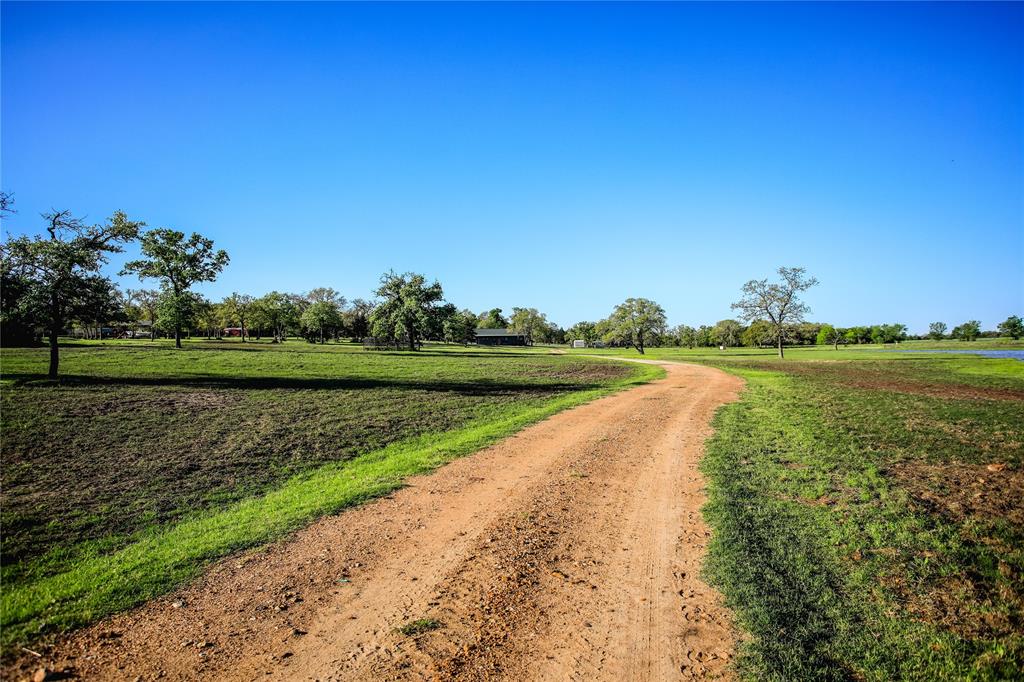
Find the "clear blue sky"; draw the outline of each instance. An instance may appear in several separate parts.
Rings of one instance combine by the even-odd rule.
[[[39,213],[51,207],[71,209],[97,222],[118,208],[153,225],[202,232],[231,253],[232,263],[217,282],[200,288],[208,296],[332,286],[351,298],[368,295],[383,270],[417,271],[442,280],[448,299],[463,308],[535,306],[563,325],[602,317],[629,295],[651,297],[665,306],[672,323],[711,323],[727,316],[744,280],[767,275],[780,265],[803,265],[822,282],[808,297],[814,319],[844,325],[900,321],[921,332],[930,321],[980,319],[986,328],[1024,309],[1024,10],[1021,4],[630,4],[50,4],[2,3],[2,187],[15,193],[19,213],[5,224],[10,232],[40,232]]]

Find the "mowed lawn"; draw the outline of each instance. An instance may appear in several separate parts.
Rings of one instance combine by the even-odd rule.
[[[214,557],[277,537],[314,518],[395,488],[403,479],[485,445],[555,411],[659,374],[651,368],[541,352],[436,346],[417,352],[369,352],[348,344],[318,346],[295,340],[282,344],[194,341],[180,351],[163,342],[69,343],[61,348],[61,385],[45,381],[46,349],[2,350],[2,484],[3,644],[26,643],[48,632],[78,625],[164,592],[192,576]]]
[[[651,349],[646,356],[716,365],[744,377],[748,383],[741,400],[719,411],[704,465],[711,500],[705,511],[714,532],[706,573],[723,592],[747,634],[738,664],[745,678],[775,680],[821,679],[1020,680],[1024,666],[1024,361],[964,355],[897,353],[864,349],[811,348],[788,351],[784,362],[774,358],[774,351]],[[932,344],[903,344],[901,348],[928,348]]]

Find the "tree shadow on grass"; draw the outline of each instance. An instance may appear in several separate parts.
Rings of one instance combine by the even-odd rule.
[[[484,358],[524,357],[546,357],[551,354],[537,351],[506,350],[499,348],[478,348],[466,347],[462,350],[447,350],[425,349],[414,351],[399,349],[365,350],[355,344],[307,344],[300,340],[282,344],[269,344],[265,342],[255,342],[244,344],[237,342],[224,342],[213,340],[190,340],[183,349],[176,349],[171,345],[144,341],[137,344],[85,344],[61,341],[60,346],[67,349],[100,351],[121,350],[171,351],[177,353],[222,351],[223,352],[270,352],[299,353],[320,355],[327,354],[340,354],[371,357],[377,356],[428,357],[461,357]]]
[[[346,390],[387,389],[449,393],[478,396],[535,394],[544,395],[601,388],[597,383],[545,382],[535,383],[481,380],[477,381],[461,381],[429,380],[421,381],[363,378],[336,378],[252,377],[229,377],[213,375],[196,375],[176,377],[110,377],[68,374],[60,377],[59,384],[65,386],[124,386],[175,387],[201,389],[242,390]],[[29,387],[55,385],[40,373],[5,373],[4,379],[12,381],[15,386]]]

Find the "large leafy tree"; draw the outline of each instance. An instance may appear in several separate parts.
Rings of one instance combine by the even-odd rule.
[[[508,320],[502,313],[502,308],[494,308],[480,314],[478,318],[478,328],[485,328],[489,329],[502,328],[507,328],[509,324]]]
[[[101,275],[96,275],[86,280],[80,294],[73,320],[81,325],[86,338],[101,339],[103,334],[102,329],[109,324],[118,324],[128,321],[124,311],[124,300],[120,292],[110,279]]]
[[[429,322],[423,334],[423,339],[438,340],[446,340],[445,330],[447,322],[460,313],[454,304],[448,303],[443,303],[434,306],[429,317]]]
[[[358,298],[353,300],[348,308],[343,315],[346,330],[351,338],[356,340],[360,340],[370,335],[370,315],[374,307],[371,302]],[[474,317],[474,327],[475,325],[475,315]]]
[[[299,315],[296,304],[292,297],[287,294],[273,291],[259,299],[258,304],[273,335],[275,342],[283,342],[287,339],[288,328],[299,325]]]
[[[934,340],[940,340],[944,338],[948,328],[947,324],[943,322],[934,322],[929,325],[928,337]]]
[[[532,344],[537,341],[545,341],[549,338],[551,331],[551,326],[544,313],[539,312],[536,308],[524,308],[514,307],[510,322],[510,328],[515,332],[524,336],[528,344]]]
[[[565,331],[564,337],[566,342],[571,344],[574,340],[583,340],[588,346],[598,340],[599,336],[596,330],[596,326],[593,322],[585,321],[580,321],[575,324]]]
[[[718,322],[713,329],[714,338],[721,347],[727,348],[737,346],[740,344],[743,328],[737,320],[727,319]]]
[[[1024,321],[1018,316],[1013,315],[1009,317],[1004,321],[998,325],[997,329],[1002,335],[1010,337],[1015,340],[1024,335]]]
[[[328,336],[334,335],[343,322],[341,314],[347,303],[346,299],[331,287],[319,287],[311,290],[305,296],[305,301],[300,318],[300,324],[306,333],[306,337],[318,336],[320,342],[324,343]]]
[[[974,341],[981,335],[981,325],[979,320],[970,320],[952,329],[951,336],[955,339],[966,341]]]
[[[435,281],[428,284],[424,276],[416,273],[398,274],[390,270],[382,276],[375,294],[381,300],[371,314],[371,328],[374,336],[405,343],[410,350],[416,350],[430,326],[434,310],[443,300],[443,290],[439,282]]]
[[[693,348],[697,345],[696,329],[689,325],[681,324],[671,329],[670,333],[676,344],[682,347]]]
[[[835,350],[838,350],[838,345],[845,339],[845,330],[826,323],[821,326],[817,333],[816,342],[817,345],[833,345]]]
[[[739,311],[744,319],[749,321],[764,319],[770,322],[780,358],[784,357],[783,344],[787,327],[803,321],[811,309],[798,298],[801,293],[818,284],[817,279],[807,276],[805,268],[799,267],[791,268],[781,267],[777,270],[781,281],[771,283],[766,279],[749,281],[742,286],[743,297],[730,307]]]
[[[444,337],[447,342],[467,344],[475,341],[478,318],[475,314],[468,310],[463,310],[452,315],[447,318],[444,323]]]
[[[325,343],[328,331],[337,327],[340,323],[340,311],[338,305],[332,300],[321,300],[310,303],[303,312],[301,318],[301,323],[310,335],[317,335],[321,344]]]
[[[203,296],[197,294],[194,303],[193,310],[195,323],[204,331],[207,339],[211,338],[213,332],[218,326],[219,321],[216,306],[210,301]]]
[[[117,211],[104,225],[88,225],[68,211],[55,211],[45,215],[47,236],[9,238],[2,247],[3,271],[16,274],[31,286],[31,295],[37,303],[34,307],[40,323],[48,331],[50,352],[48,374],[51,379],[57,379],[59,368],[59,354],[58,337],[83,304],[83,296],[94,292],[95,280],[109,253],[121,252],[125,243],[136,238],[143,223],[129,220],[123,212]]]
[[[774,340],[774,328],[770,323],[763,320],[754,320],[742,334],[742,341],[744,346],[751,347],[763,347],[772,344]]]
[[[167,228],[156,228],[143,234],[141,238],[141,248],[144,258],[131,261],[123,267],[121,274],[137,274],[140,279],[152,278],[159,280],[174,298],[186,296],[194,284],[215,280],[217,276],[229,262],[228,254],[223,250],[214,251],[212,240],[194,232],[188,239],[183,232]],[[181,326],[174,326],[175,347],[181,348]]]
[[[645,298],[629,298],[615,308],[609,319],[609,328],[606,334],[606,340],[631,345],[642,355],[645,351],[645,346],[652,339],[664,333],[667,322],[663,308],[655,302]]]
[[[248,329],[247,324],[253,311],[256,298],[250,295],[233,292],[230,296],[226,297],[223,302],[227,313],[232,319],[237,321],[241,329],[241,341],[245,343],[248,333]]]

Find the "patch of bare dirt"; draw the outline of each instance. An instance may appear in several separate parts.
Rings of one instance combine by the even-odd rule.
[[[1024,390],[989,386],[973,386],[961,383],[947,383],[939,381],[929,381],[895,374],[891,371],[869,368],[859,364],[841,362],[827,363],[817,362],[788,362],[784,370],[791,374],[814,376],[825,373],[834,381],[846,386],[863,389],[953,399],[978,400],[1008,400],[1019,401],[1024,400]]]
[[[1024,526],[1024,470],[1000,462],[985,464],[969,464],[957,462],[936,464],[912,461],[906,461],[891,465],[887,473],[924,506],[958,522],[968,518],[989,520],[1003,519],[1019,527]]]
[[[27,677],[41,665],[92,680],[209,679],[428,680],[441,679],[564,680],[683,680],[728,677],[735,635],[719,595],[698,577],[709,532],[699,512],[705,498],[698,466],[714,409],[735,397],[742,381],[718,370],[692,365],[666,365],[668,378],[561,413],[475,455],[450,464],[388,497],[316,522],[287,541],[218,562],[202,579],[174,594],[71,635],[21,662],[18,674]],[[398,628],[421,619],[432,624],[424,628]]]
[[[909,585],[902,578],[891,576],[882,582],[897,595],[907,612],[917,618],[969,639],[1000,638],[1019,632],[1022,625],[1014,614],[1024,612],[1024,592],[1019,571],[1008,563],[1000,561],[997,578],[961,572],[926,585]],[[902,462],[889,468],[888,472],[917,502],[929,511],[956,522],[1004,520],[1013,526],[1024,527],[1024,472],[1000,462],[986,464]],[[982,542],[998,542],[993,537]]]

